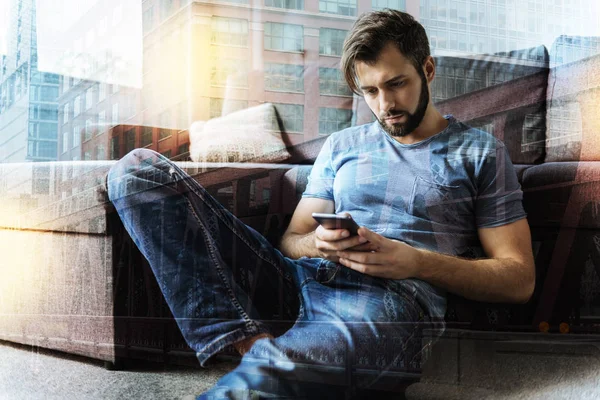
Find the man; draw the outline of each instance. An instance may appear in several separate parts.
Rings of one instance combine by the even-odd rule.
[[[424,349],[421,335],[424,326],[443,329],[446,290],[477,300],[524,302],[530,297],[535,280],[529,230],[521,203],[522,193],[503,144],[490,136],[440,114],[431,103],[429,91],[436,72],[424,28],[406,13],[387,10],[363,15],[357,20],[345,43],[341,66],[350,87],[364,98],[378,122],[331,134],[314,164],[306,190],[283,237],[279,253],[263,237],[230,214],[201,187],[167,159],[147,150],[135,150],[117,163],[109,173],[109,195],[132,238],[148,260],[184,336],[204,367],[211,357],[231,345],[243,355],[240,364],[200,398],[354,398],[389,374],[419,370]],[[361,226],[356,237],[345,230],[326,230],[311,217],[313,212],[350,213]]]

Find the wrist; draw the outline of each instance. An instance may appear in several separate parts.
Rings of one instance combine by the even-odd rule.
[[[412,263],[414,273],[413,274],[415,279],[426,280],[427,278],[426,265],[427,251],[422,249],[413,248]]]

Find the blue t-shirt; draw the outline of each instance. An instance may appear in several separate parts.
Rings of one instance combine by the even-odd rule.
[[[377,122],[350,128],[332,134],[326,141],[313,167],[303,196],[327,199],[334,201],[336,213],[349,212],[358,223],[386,237],[403,241],[415,247],[452,255],[482,257],[477,228],[501,226],[526,217],[522,204],[522,192],[504,144],[493,136],[459,122],[450,116],[448,127],[441,132],[420,142],[408,145],[399,143],[381,129]]]
[[[386,237],[402,241],[412,246],[451,255],[473,258],[485,256],[477,235],[477,228],[501,226],[526,217],[522,204],[522,191],[504,144],[493,136],[459,122],[451,116],[446,116],[450,124],[443,131],[420,142],[408,145],[399,143],[384,131],[377,122],[345,129],[329,136],[315,162],[303,197],[323,198],[334,202],[336,213],[349,212],[358,223]]]

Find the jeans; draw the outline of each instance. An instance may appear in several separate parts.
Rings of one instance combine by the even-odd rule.
[[[149,263],[165,298],[188,345],[194,350],[201,365],[208,367],[210,358],[239,341],[265,332],[275,336],[258,340],[242,358],[235,369],[222,377],[212,389],[197,398],[204,399],[288,398],[292,399],[353,398],[359,390],[372,387],[385,376],[401,376],[419,371],[424,352],[423,329],[427,327],[442,331],[444,298],[415,280],[387,280],[365,275],[324,259],[306,258],[295,260],[285,257],[260,234],[240,221],[209,195],[205,189],[172,162],[152,150],[135,149],[111,167],[108,176],[108,194],[131,238]]]

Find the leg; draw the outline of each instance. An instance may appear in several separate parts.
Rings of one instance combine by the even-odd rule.
[[[301,286],[302,301],[300,318],[294,327],[281,336],[270,340],[259,340],[243,358],[241,364],[233,371],[222,378],[214,388],[198,397],[204,399],[284,398],[289,399],[334,399],[361,398],[364,389],[384,388],[389,391],[390,383],[401,387],[403,381],[414,381],[420,371],[423,346],[423,329],[431,326],[429,317],[420,304],[419,297],[428,294],[413,292],[411,282],[391,281],[370,277],[324,260],[313,275],[316,279],[306,279]],[[301,267],[312,268],[307,263],[300,260]]]
[[[245,225],[214,200],[200,185],[167,159],[150,150],[138,149],[129,153],[110,169],[108,177],[108,194],[129,234],[149,263],[167,302],[188,344],[195,350],[202,366],[213,355],[236,342],[264,333],[271,333],[274,327],[264,322],[278,318],[294,321],[297,315],[298,293],[291,264],[258,233]]]

